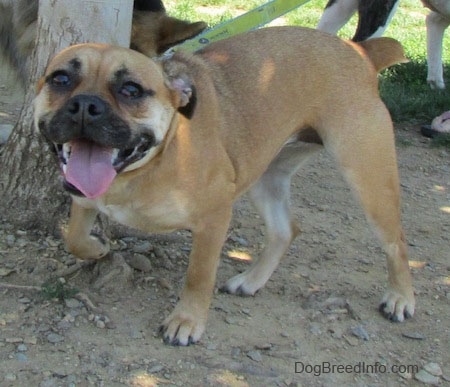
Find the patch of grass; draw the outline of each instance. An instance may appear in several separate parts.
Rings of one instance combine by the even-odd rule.
[[[431,143],[432,146],[435,147],[444,147],[450,150],[450,134],[439,134],[438,136],[434,137]]]
[[[77,294],[79,291],[76,289],[69,286],[65,283],[57,279],[49,279],[42,284],[40,293],[44,299],[48,300],[57,299],[60,301],[70,298]]]
[[[411,140],[407,138],[397,138],[396,141],[397,146],[403,147],[405,148],[414,145],[414,142]]]
[[[408,63],[394,66],[384,71],[380,77],[380,94],[389,110],[395,123],[398,122],[428,123],[431,119],[445,111],[450,109],[450,92],[448,89],[444,90],[432,90],[426,82],[427,67],[426,63],[422,58]]]

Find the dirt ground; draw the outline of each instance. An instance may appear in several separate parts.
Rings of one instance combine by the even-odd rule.
[[[334,385],[375,386],[450,384],[450,172],[450,151],[431,147],[430,142],[419,134],[417,126],[401,124],[396,129],[403,201],[403,220],[409,243],[411,264],[417,298],[417,308],[415,317],[402,324],[388,322],[376,310],[386,284],[385,257],[362,214],[330,158],[325,154],[316,157],[293,181],[292,207],[302,229],[281,265],[265,287],[254,297],[241,298],[217,292],[212,304],[206,333],[199,344],[184,348],[166,346],[157,333],[158,326],[174,305],[185,275],[191,235],[184,232],[162,235],[122,237],[114,241],[114,254],[97,264],[82,264],[66,252],[59,238],[33,231],[15,229],[2,219],[0,227],[0,386],[191,386],[330,386]],[[217,280],[218,286],[249,265],[248,259],[261,250],[264,232],[260,221],[245,197],[236,204],[235,215],[223,253]],[[20,108],[20,93],[9,73],[2,71],[0,81],[0,124],[14,123]],[[71,297],[70,288],[76,288],[80,293]],[[64,301],[53,297],[57,294],[65,296]],[[47,292],[39,292],[43,283]]]

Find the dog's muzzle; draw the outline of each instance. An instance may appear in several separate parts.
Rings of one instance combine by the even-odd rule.
[[[147,130],[131,139],[130,130],[127,124],[113,112],[110,106],[97,96],[79,95],[70,99],[55,115],[47,125],[44,120],[39,122],[39,128],[54,145],[60,162],[60,166],[65,180],[64,185],[72,193],[92,198],[96,198],[106,192],[117,174],[123,171],[129,166],[145,157],[155,145],[155,139],[151,130]]]

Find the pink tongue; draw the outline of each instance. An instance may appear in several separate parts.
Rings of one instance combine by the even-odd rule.
[[[106,192],[111,184],[116,174],[111,161],[113,149],[102,147],[90,142],[79,140],[71,142],[71,153],[69,158],[65,177],[67,181],[83,193],[86,197],[91,199],[99,196]]]

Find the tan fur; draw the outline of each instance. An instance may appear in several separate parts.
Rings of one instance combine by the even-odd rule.
[[[258,261],[247,271],[229,280],[224,286],[225,291],[238,294],[253,294],[265,284],[299,230],[293,221],[288,208],[290,179],[309,155],[324,146],[335,159],[360,201],[369,220],[377,230],[388,256],[389,284],[380,310],[389,318],[399,321],[414,314],[414,297],[408,265],[406,244],[400,220],[400,199],[392,121],[378,94],[375,67],[380,68],[392,62],[391,46],[397,52],[397,44],[386,44],[386,40],[376,40],[364,49],[317,31],[292,26],[258,30],[210,45],[198,54],[176,54],[172,59],[154,62],[134,52],[106,46],[80,45],[64,51],[50,62],[43,84],[36,99],[36,123],[48,138],[52,136],[48,128],[55,114],[64,109],[66,101],[80,94],[100,95],[127,124],[133,137],[150,130],[160,140],[145,158],[131,165],[125,172],[119,173],[106,193],[93,200],[74,196],[66,243],[81,259],[98,258],[106,254],[107,247],[90,235],[96,212],[101,211],[120,222],[150,232],[188,229],[192,231],[193,243],[185,285],[178,304],[163,323],[163,337],[172,344],[186,345],[199,339],[204,330],[215,281],[215,273],[231,216],[233,202],[247,190],[266,224],[266,245]],[[151,96],[133,103],[123,104],[112,91],[110,83],[119,69],[125,68],[134,81],[155,92]],[[57,93],[49,82],[54,72],[66,69],[75,57],[82,63],[78,83]],[[368,62],[367,55],[376,57],[374,65]]]

